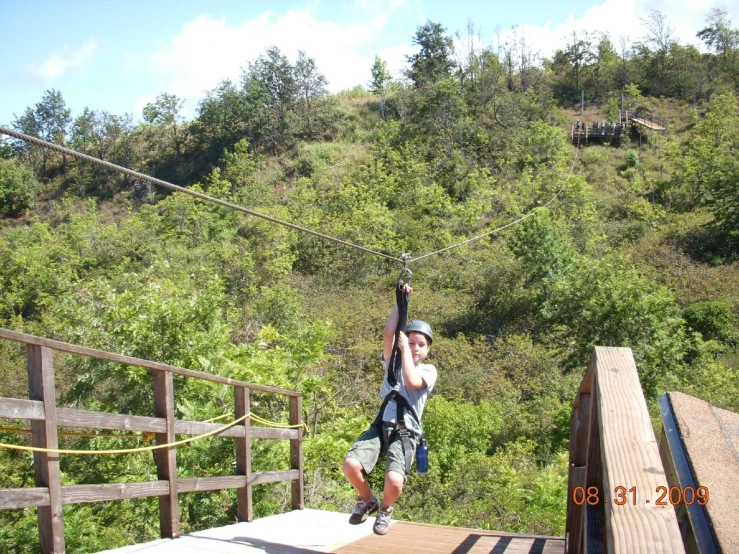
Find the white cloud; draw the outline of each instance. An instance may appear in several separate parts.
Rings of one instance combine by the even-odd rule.
[[[61,52],[52,54],[40,63],[33,63],[28,65],[25,69],[26,75],[43,84],[49,84],[59,79],[71,70],[85,65],[93,58],[100,44],[96,39],[92,38],[86,41],[77,49],[71,52],[68,46],[64,47]]]
[[[604,32],[609,34],[613,43],[617,48],[621,37],[634,41],[646,37],[647,31],[642,21],[648,18],[652,10],[657,10],[664,14],[669,25],[673,30],[673,35],[679,42],[703,46],[695,34],[705,25],[705,17],[713,7],[723,7],[719,0],[649,0],[645,1],[629,0],[606,0],[600,4],[594,5],[578,18],[571,12],[564,23],[554,26],[549,22],[543,26],[531,25],[520,25],[517,30],[519,36],[525,35],[528,44],[534,52],[538,51],[543,56],[550,56],[557,49],[563,48],[571,37],[573,29],[582,35],[595,32]],[[733,22],[739,20],[739,6],[735,3],[726,9]],[[510,28],[501,32],[500,40],[501,44],[513,39],[514,33]]]
[[[238,80],[242,69],[273,45],[277,46],[287,57],[294,61],[300,48],[315,60],[319,69],[329,80],[328,90],[334,92],[368,82],[375,53],[369,51],[388,23],[391,15],[405,3],[401,0],[386,0],[381,3],[373,3],[361,21],[345,23],[319,20],[311,6],[291,9],[280,15],[266,12],[246,22],[235,24],[224,17],[217,19],[204,15],[187,23],[179,34],[170,38],[165,46],[146,56],[146,67],[152,78],[151,89],[175,94],[187,100],[187,111],[193,110],[205,91],[213,88],[224,79]],[[394,72],[398,73],[410,48],[407,44],[381,50],[380,54]],[[363,2],[359,0],[355,5],[361,8]]]

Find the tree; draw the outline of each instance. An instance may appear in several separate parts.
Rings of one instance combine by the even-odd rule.
[[[568,44],[564,52],[566,57],[572,68],[572,73],[575,87],[579,90],[581,86],[581,76],[584,70],[592,61],[594,57],[592,49],[592,43],[586,38],[578,37],[577,30],[572,30],[572,42]]]
[[[145,121],[150,124],[155,124],[171,128],[172,135],[172,142],[175,151],[175,155],[179,158],[181,154],[181,148],[185,141],[185,137],[181,133],[182,124],[184,123],[184,118],[180,113],[184,105],[184,100],[179,98],[173,94],[164,93],[159,95],[153,103],[148,103],[143,110],[143,116]]]
[[[304,51],[299,50],[297,60],[293,69],[297,100],[298,111],[301,121],[300,135],[307,139],[316,138],[318,127],[316,123],[321,98],[327,94],[326,87],[328,82],[325,76],[318,71],[315,60],[307,56]]]
[[[429,84],[435,83],[441,79],[450,77],[455,66],[453,59],[453,43],[451,37],[445,35],[446,30],[441,24],[427,21],[424,25],[418,27],[412,43],[420,47],[420,51],[412,56],[405,57],[412,67],[405,73],[417,89]]]
[[[369,84],[369,90],[375,94],[380,94],[384,92],[392,80],[392,76],[388,69],[386,64],[380,57],[376,55],[371,70],[371,80]]]
[[[262,145],[274,150],[289,144],[293,139],[295,129],[288,115],[293,111],[298,92],[293,66],[277,47],[273,46],[267,49],[266,53],[248,65],[248,69],[242,74],[243,92],[249,130],[247,138],[256,151]]]
[[[731,28],[731,21],[726,10],[722,8],[713,8],[709,13],[706,21],[709,25],[697,33],[697,37],[701,39],[708,47],[719,55],[724,69],[736,60],[737,49],[739,46],[739,30]]]
[[[644,70],[651,94],[658,96],[662,95],[669,90],[673,60],[670,54],[674,43],[674,28],[670,26],[664,14],[657,10],[651,10],[647,18],[641,20],[647,29],[648,33],[644,39],[644,42],[638,45],[641,60],[645,66]]]
[[[27,108],[21,117],[16,117],[12,126],[21,132],[64,146],[66,142],[67,128],[72,121],[71,112],[66,106],[65,102],[60,92],[53,89],[45,91],[41,101],[37,103],[33,109]],[[41,171],[46,174],[49,154],[45,149],[41,149]],[[33,158],[38,158],[38,149],[22,145],[18,149],[25,153],[30,153]],[[66,170],[66,155],[62,154],[63,169]]]

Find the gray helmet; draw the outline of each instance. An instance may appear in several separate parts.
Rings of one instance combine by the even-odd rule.
[[[427,322],[420,320],[415,320],[408,323],[406,327],[406,334],[410,334],[412,332],[417,332],[422,334],[426,336],[430,345],[433,340],[433,333],[431,327]]]

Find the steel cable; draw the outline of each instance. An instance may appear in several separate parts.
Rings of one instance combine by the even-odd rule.
[[[29,143],[78,158],[115,171],[123,173],[150,183],[193,196],[202,200],[212,202],[265,220],[274,223],[319,237],[346,246],[402,263],[404,261],[399,258],[355,244],[291,223],[201,193],[147,175],[49,142],[5,127],[0,125],[0,133],[4,134]]]

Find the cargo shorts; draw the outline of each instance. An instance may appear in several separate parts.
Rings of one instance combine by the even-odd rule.
[[[381,441],[377,427],[373,425],[363,432],[351,448],[346,457],[358,459],[367,475],[372,472],[381,454]],[[402,475],[405,481],[407,477],[405,469],[405,451],[400,436],[396,435],[395,440],[389,444],[386,455],[386,472],[394,471]],[[385,441],[387,441],[396,424],[383,422],[383,432]],[[412,449],[411,458],[414,458],[419,439],[416,434],[411,433],[410,438]]]

